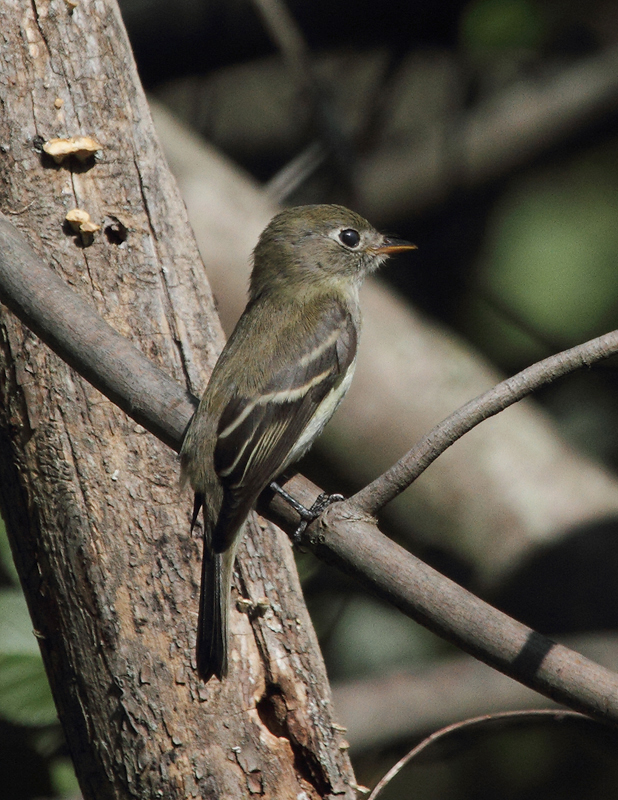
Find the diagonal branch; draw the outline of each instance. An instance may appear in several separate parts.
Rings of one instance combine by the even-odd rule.
[[[182,392],[177,382],[156,367],[127,339],[118,333],[94,312],[89,304],[69,288],[66,283],[42,262],[23,237],[7,218],[0,214],[0,299],[25,324],[65,361],[120,408],[167,445],[178,450],[187,424],[198,402],[187,392]]]
[[[618,329],[552,356],[534,364],[500,383],[463,406],[437,425],[395,464],[384,473],[347,501],[369,514],[374,514],[413,483],[432,462],[456,441],[483,421],[514,404],[542,386],[584,366],[589,366],[618,352]]]
[[[309,527],[301,542],[318,557],[352,576],[368,589],[438,635],[515,680],[572,709],[614,724],[618,723],[618,675],[540,634],[498,610],[432,568],[380,532],[374,520],[349,502],[332,504],[317,522]],[[297,516],[278,495],[263,510],[271,520],[288,531],[293,531],[299,522]],[[306,479],[296,475],[284,487],[307,507],[315,497],[316,487],[309,492]]]
[[[618,675],[525,627],[432,569],[382,534],[369,516],[348,502],[335,504],[306,532],[305,543],[319,556],[356,577],[364,585],[430,629],[513,678],[559,702],[601,720],[618,726]],[[64,359],[130,415],[177,450],[193,407],[184,389],[171,380],[84,304],[77,302],[71,289],[42,264],[19,232],[0,215],[0,299]],[[294,528],[298,521],[293,511],[279,498],[270,498],[265,507],[266,516],[285,529]],[[306,506],[319,493],[319,489],[298,475],[286,485]],[[159,387],[165,392],[165,403],[153,399]],[[594,354],[580,363],[589,363]]]

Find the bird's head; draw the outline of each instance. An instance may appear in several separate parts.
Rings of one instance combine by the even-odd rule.
[[[254,252],[254,265],[251,281],[251,297],[255,298],[266,290],[283,285],[300,288],[314,286],[359,286],[366,275],[379,267],[389,255],[406,250],[416,249],[415,245],[381,234],[366,220],[354,212],[340,205],[323,204],[302,206],[286,209],[275,216],[262,233]]]

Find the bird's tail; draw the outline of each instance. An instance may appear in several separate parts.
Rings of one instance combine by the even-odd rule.
[[[236,551],[236,542],[223,553],[213,552],[208,542],[205,540],[202,570],[196,653],[198,675],[206,682],[215,674],[221,681],[228,675],[228,627],[231,583]]]

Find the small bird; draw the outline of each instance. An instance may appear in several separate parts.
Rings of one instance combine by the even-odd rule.
[[[236,551],[248,515],[261,492],[288,467],[306,453],[333,414],[349,388],[355,366],[360,325],[359,290],[366,275],[377,269],[391,254],[416,248],[410,243],[384,236],[359,215],[343,206],[323,204],[289,208],[276,215],[262,233],[255,249],[248,304],[219,358],[197,410],[187,430],[180,455],[182,482],[189,482],[195,493],[193,526],[202,507],[204,519],[204,545],[196,653],[198,674],[205,681],[216,675],[222,681],[228,673],[228,623],[231,582]]]

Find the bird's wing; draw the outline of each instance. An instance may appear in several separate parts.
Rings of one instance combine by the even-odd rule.
[[[224,501],[212,541],[213,548],[220,552],[226,548],[261,492],[287,465],[299,439],[325,397],[342,382],[356,355],[357,341],[356,328],[348,312],[338,304],[334,304],[320,319],[313,332],[304,342],[303,354],[291,353],[289,362],[279,366],[265,384],[260,394],[253,396],[235,396],[221,414],[214,456],[214,466],[224,489]],[[294,453],[295,459],[303,453]]]

